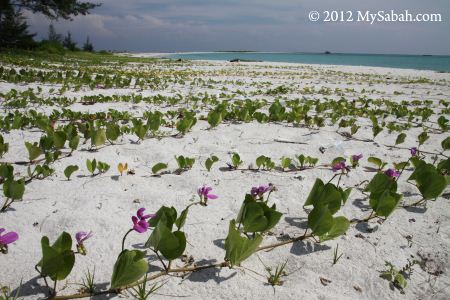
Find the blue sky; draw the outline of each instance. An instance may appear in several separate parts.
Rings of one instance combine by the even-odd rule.
[[[103,0],[103,5],[93,10],[90,15],[75,17],[72,22],[62,21],[54,22],[57,31],[64,34],[70,30],[76,41],[82,44],[88,34],[96,49],[139,51],[160,51],[164,52],[185,51],[242,50],[320,52],[325,51],[355,53],[450,54],[450,0],[338,0],[203,0]],[[309,11],[339,10],[368,11],[391,10],[400,11],[408,10],[412,13],[441,13],[442,23],[376,23],[372,25],[360,22],[336,23],[312,22],[307,19]],[[38,33],[38,37],[45,39],[50,21],[41,16],[28,13],[31,30]]]

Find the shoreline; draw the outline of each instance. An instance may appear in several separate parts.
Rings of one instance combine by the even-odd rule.
[[[306,66],[310,67],[341,68],[347,68],[351,69],[353,68],[360,69],[361,73],[371,69],[388,72],[391,71],[402,70],[406,72],[415,72],[437,74],[450,74],[450,71],[440,71],[428,69],[401,68],[395,67],[370,66],[362,65],[334,64],[308,63],[294,62],[261,61],[248,61],[230,62],[229,60],[209,59],[199,59],[181,58],[182,60],[214,63],[247,64],[281,66],[293,66],[302,67]],[[216,53],[217,52],[171,52],[173,53],[151,52],[147,53],[143,52],[136,53],[126,52],[115,54],[118,55],[123,55],[132,57],[149,58],[153,58],[170,59],[175,60],[180,58],[173,58],[169,56],[176,55],[205,54]],[[283,52],[258,52],[261,53],[285,53]],[[222,52],[225,53],[233,53],[231,52]]]

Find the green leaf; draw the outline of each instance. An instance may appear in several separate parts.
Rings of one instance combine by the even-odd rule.
[[[162,170],[167,168],[168,166],[167,164],[163,163],[159,163],[155,164],[152,168],[152,173],[156,175],[158,172]]]
[[[25,145],[28,151],[29,155],[29,159],[30,161],[34,161],[37,158],[42,154],[42,151],[40,147],[39,148],[37,143],[32,144],[28,142],[25,142]]]
[[[230,262],[231,266],[238,265],[243,261],[252,255],[258,248],[262,241],[262,237],[260,234],[256,234],[254,239],[250,239],[245,237],[242,237],[237,229],[236,230],[235,220],[231,220],[230,222],[228,235],[225,241],[225,248],[226,252],[225,256],[225,260]]]
[[[120,131],[120,127],[118,124],[114,123],[108,123],[106,126],[106,138],[110,141],[116,141],[119,137],[121,133]]]
[[[144,258],[146,254],[146,252],[135,250],[128,250],[126,249],[120,253],[119,257],[114,265],[113,272],[111,280],[111,288],[115,289],[127,286],[137,281],[147,273],[149,267],[147,262]]]
[[[185,234],[180,231],[171,232],[170,228],[166,226],[165,222],[162,220],[160,220],[147,241],[145,245],[147,247],[152,247],[156,251],[161,252],[166,259],[171,260],[178,258],[182,255],[186,247],[186,241]]]
[[[384,162],[380,159],[376,157],[369,157],[368,159],[368,163],[369,162],[377,166],[379,170],[382,170],[386,164],[385,162]]]
[[[444,151],[449,150],[450,148],[450,137],[448,137],[442,141],[441,144],[442,147]]]
[[[80,169],[79,168],[77,165],[70,165],[65,168],[64,173],[68,180],[70,180],[70,176],[76,171]]]
[[[341,195],[341,199],[343,204],[345,204],[352,190],[352,188],[348,188],[345,190],[343,190],[343,189],[339,187],[338,189]]]
[[[330,240],[342,235],[346,233],[350,225],[350,223],[348,219],[342,216],[340,216],[333,219],[333,225],[329,231],[325,234],[321,236],[320,235],[320,240],[323,241]]]
[[[182,211],[178,219],[176,219],[175,224],[179,231],[184,225],[188,214],[189,208],[189,206]]]
[[[443,160],[438,163],[437,170],[440,173],[450,174],[450,158],[446,158],[448,159]],[[0,175],[1,176],[3,177],[4,176]],[[1,171],[0,173],[1,175]]]
[[[75,151],[77,148],[79,144],[80,138],[80,136],[78,135],[74,136],[69,142],[69,146],[72,151]]]
[[[4,143],[3,138],[3,136],[2,138],[0,134],[1,139],[0,146],[0,158],[3,157],[4,154],[8,152],[9,148],[9,143]]]
[[[212,156],[205,161],[205,166],[209,173],[209,171],[210,171],[213,164],[219,160],[218,157],[213,155],[214,156]]]
[[[14,177],[13,173],[14,171],[14,167],[11,165],[3,163],[0,163],[0,177],[2,177],[4,179],[13,179]]]
[[[187,133],[195,124],[197,120],[196,119],[195,117],[190,116],[186,116],[180,120],[177,124],[176,127],[179,132],[183,134]]]
[[[20,200],[24,197],[23,196],[25,189],[25,181],[22,179],[17,180],[17,181],[12,178],[9,178],[4,182],[3,186],[3,190],[5,197],[15,200]]]
[[[256,163],[257,167],[259,168],[265,164],[266,162],[267,157],[263,155],[262,155],[258,157],[257,156]]]
[[[89,172],[93,174],[95,171],[97,167],[97,163],[96,159],[91,160],[87,159],[86,161],[86,165]]]
[[[243,213],[239,216],[239,220],[243,223],[245,233],[246,232],[264,232],[274,227],[279,221],[282,215],[283,214],[275,210],[276,207],[269,208],[266,203],[254,201],[253,199],[249,200],[248,197],[244,202]]]
[[[149,127],[144,125],[140,123],[135,125],[134,130],[135,134],[137,135],[140,140],[143,140],[145,137],[148,131]]]
[[[182,155],[178,156],[175,156],[175,158],[177,162],[179,169],[185,169],[186,167],[186,160],[184,156]]]
[[[150,227],[154,227],[158,224],[160,220],[171,230],[172,230],[173,225],[176,221],[177,219],[177,212],[175,208],[173,207],[169,207],[163,206],[156,212],[155,217],[151,218],[148,222],[150,226]]]
[[[287,157],[282,157],[281,160],[281,167],[284,169],[288,168],[291,164],[292,163],[292,159]]]
[[[435,199],[444,191],[448,184],[448,181],[445,175],[440,175],[437,169],[434,165],[425,163],[424,161],[420,161],[414,171],[409,178],[409,180],[415,180],[418,188],[420,192],[424,199]]]
[[[447,131],[449,128],[448,124],[449,122],[450,121],[443,116],[440,116],[437,121],[438,124],[443,131]]]
[[[405,162],[395,163],[395,162],[393,163],[394,167],[397,171],[401,170],[409,166],[411,164],[407,161]]]
[[[397,137],[395,143],[395,145],[401,144],[405,141],[406,135],[405,133],[400,133]]]
[[[52,148],[54,147],[54,139],[53,135],[43,135],[40,139],[39,143],[39,147],[44,151],[48,151]]]
[[[148,125],[150,130],[154,132],[158,130],[162,122],[161,116],[162,117],[160,112],[156,112],[151,115],[151,116],[148,120],[147,125]]]
[[[75,253],[71,250],[72,244],[72,240],[71,236],[67,232],[63,232],[51,247],[49,244],[49,238],[45,236],[41,239],[42,253],[43,255],[41,261],[37,264],[41,267],[41,271],[43,275],[48,276],[54,281],[59,280],[64,280],[70,273],[74,265],[75,261]]]
[[[382,216],[387,217],[393,212],[400,201],[402,197],[402,195],[389,190],[385,190],[385,191],[375,197],[371,194],[370,198],[369,203],[372,208],[376,213],[378,216]]]
[[[335,213],[340,209],[341,205],[346,201],[348,196],[346,193],[351,193],[347,189],[346,192],[342,191],[342,189],[338,189],[334,184],[330,183],[324,184],[320,179],[316,179],[316,181],[304,205],[305,206],[309,205],[318,206],[326,206],[330,210],[331,214]]]
[[[56,149],[64,148],[65,143],[67,139],[67,136],[65,132],[61,131],[56,131],[53,136],[54,143],[53,144]]]
[[[394,283],[401,288],[406,288],[407,284],[407,282],[403,275],[399,273],[398,272],[394,278]]]
[[[91,138],[91,145],[94,147],[98,147],[104,144],[106,140],[106,134],[105,129],[100,129],[93,131]]]
[[[316,206],[309,214],[308,217],[308,224],[314,234],[320,236],[325,235],[332,228],[334,223],[332,214],[329,209],[325,206]]]
[[[333,166],[339,163],[344,161],[344,162],[347,160],[343,157],[336,157],[336,159],[335,157],[331,163],[331,166]]]
[[[232,164],[234,168],[238,168],[243,162],[242,162],[240,157],[238,153],[233,153],[232,158]]]
[[[186,248],[187,241],[186,238],[185,233],[181,231],[176,231],[172,233],[171,233],[176,239],[176,240],[171,238],[167,238],[162,240],[160,245],[159,246],[159,250],[167,260],[173,260],[179,258],[184,252]]]
[[[207,120],[212,129],[213,128],[217,126],[221,123],[222,119],[222,113],[213,111],[209,113]]]
[[[370,192],[370,198],[377,198],[386,191],[396,192],[397,190],[397,182],[392,178],[383,173],[377,173],[372,179],[366,187],[365,190],[366,191]]]
[[[97,165],[97,169],[98,169],[100,173],[104,173],[108,171],[110,169],[110,165],[104,162],[98,161]]]
[[[423,132],[420,134],[419,134],[418,138],[419,146],[424,144],[426,140],[427,141],[429,138],[429,137],[427,133],[428,132],[423,131],[425,132]]]
[[[316,201],[314,200],[319,198],[321,193],[322,193],[322,189],[324,185],[323,181],[321,179],[317,178],[304,205],[304,206],[313,205],[313,203]]]
[[[373,133],[373,137],[375,138],[383,129],[383,128],[377,125],[373,125],[372,129]]]

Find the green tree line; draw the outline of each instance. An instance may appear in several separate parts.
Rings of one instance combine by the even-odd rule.
[[[90,2],[75,0],[0,0],[0,48],[10,48],[33,49],[39,46],[51,48],[65,48],[72,51],[78,50],[76,43],[73,40],[70,31],[64,38],[56,32],[52,23],[49,27],[48,39],[40,43],[34,42],[35,33],[29,33],[29,27],[23,14],[24,11],[43,14],[47,18],[52,21],[61,19],[70,20],[75,16],[89,14],[91,10],[100,5]],[[93,46],[88,36],[82,48],[85,51],[94,51]]]

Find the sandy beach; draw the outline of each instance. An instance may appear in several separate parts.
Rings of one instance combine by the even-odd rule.
[[[50,79],[0,80],[1,118],[17,110],[23,113],[32,110],[48,116],[55,110],[95,114],[116,111],[140,118],[147,111],[162,111],[167,124],[160,127],[157,134],[149,132],[142,141],[132,132],[124,133],[113,143],[106,141],[93,152],[90,140],[81,137],[79,145],[72,155],[57,160],[50,165],[56,172],[42,180],[34,179],[27,183],[22,201],[14,202],[0,217],[0,227],[19,233],[19,239],[8,247],[8,254],[0,256],[0,284],[15,289],[22,283],[21,294],[26,300],[46,297],[47,287],[34,268],[42,257],[41,238],[45,235],[53,242],[63,230],[74,236],[77,231],[93,231],[93,236],[85,242],[87,256],[77,255],[73,270],[67,278],[58,282],[59,296],[77,293],[86,270],[95,271],[95,281],[99,289],[108,289],[114,263],[121,250],[122,237],[133,225],[131,218],[141,206],[153,214],[162,206],[174,206],[179,213],[188,205],[198,200],[197,189],[204,185],[210,186],[218,198],[209,200],[208,206],[191,206],[184,228],[188,242],[182,259],[172,260],[172,268],[182,268],[188,263],[199,266],[223,262],[225,254],[224,245],[231,219],[236,218],[246,194],[255,186],[271,184],[276,187],[269,201],[283,214],[278,224],[263,235],[263,246],[303,235],[308,228],[308,214],[312,208],[303,206],[317,178],[326,182],[334,176],[331,164],[334,158],[351,156],[362,154],[359,165],[340,178],[339,186],[353,188],[347,201],[337,214],[350,220],[367,218],[371,213],[368,196],[363,189],[378,171],[367,159],[373,155],[387,163],[383,170],[410,159],[410,148],[418,147],[417,137],[426,129],[429,137],[419,149],[430,163],[438,152],[438,161],[450,154],[442,150],[440,142],[450,135],[438,127],[439,116],[449,117],[447,107],[450,95],[450,73],[371,67],[312,65],[262,62],[248,63],[232,63],[224,61],[174,61],[164,60],[83,64],[74,59],[54,63],[26,60],[21,65],[14,61],[0,61],[4,69],[54,71],[78,71],[131,78],[130,83],[119,86],[53,83]],[[218,299],[450,299],[450,207],[448,185],[442,196],[421,206],[406,208],[398,206],[389,217],[351,224],[347,232],[335,239],[318,243],[313,239],[307,239],[253,254],[238,267],[210,268],[191,273],[174,273],[170,276],[162,276],[154,281],[163,284],[152,298]],[[296,99],[300,104],[311,103],[310,118],[323,117],[323,126],[301,122],[272,119],[264,123],[254,120],[224,119],[213,129],[208,123],[208,113],[220,103],[244,105],[248,101],[260,102],[257,111],[270,115],[272,103],[279,102],[290,112]],[[29,155],[23,142],[39,142],[45,131],[32,125],[17,129],[3,130],[2,135],[9,148],[0,161],[14,165],[14,178],[27,177]],[[386,109],[385,118],[377,117],[383,130],[374,138],[371,119],[364,114],[341,117],[333,123],[333,109],[317,110],[316,103],[354,103],[357,108],[368,102],[367,109]],[[387,262],[401,269],[412,260],[417,260],[403,290],[397,288],[380,276]],[[406,167],[398,182],[398,191],[403,197],[400,204],[409,204],[421,199],[418,188],[406,180],[413,172],[413,167]],[[289,156],[294,162],[299,154],[319,158],[316,166],[299,170],[279,169],[280,159]],[[431,108],[431,116],[425,120],[394,115],[395,108],[387,107],[385,101],[403,105],[418,113]],[[265,265],[273,268],[287,261],[282,285],[274,286],[267,283]],[[186,114],[183,109],[193,112],[198,122],[182,136],[174,124]],[[151,230],[145,233],[132,232],[126,240],[127,248],[143,250]],[[86,159],[95,159],[111,165],[108,171],[93,177],[87,169]],[[160,272],[163,267],[155,254],[147,249],[147,259],[151,275]],[[175,155],[196,158],[192,168],[179,173]],[[277,167],[268,171],[257,167],[255,160],[262,155],[270,157]],[[25,106],[16,107],[8,105],[12,89],[28,101]],[[388,129],[390,121],[392,126],[410,124],[401,131],[407,135],[403,143],[394,145],[399,132]],[[236,171],[229,168],[232,153],[238,153],[243,163]],[[161,161],[169,166],[161,176],[153,176],[152,167]],[[68,165],[76,165],[80,168],[67,180],[63,172]],[[71,123],[67,114],[56,119],[55,128]],[[219,159],[208,172],[204,162],[213,155]],[[99,295],[98,300],[112,297],[132,298],[127,290],[120,295]],[[130,173],[121,175],[117,169],[118,163],[127,163]],[[30,89],[42,102],[20,94]],[[333,265],[333,253],[337,247],[342,257]],[[141,85],[135,83],[138,75],[149,80]],[[357,133],[350,134],[352,124],[358,125]],[[349,120],[350,126],[339,126],[341,120]],[[134,101],[137,95],[150,101]],[[71,152],[66,143],[62,153]],[[158,57],[162,54],[148,54],[144,57]],[[119,126],[133,126],[124,121]]]

